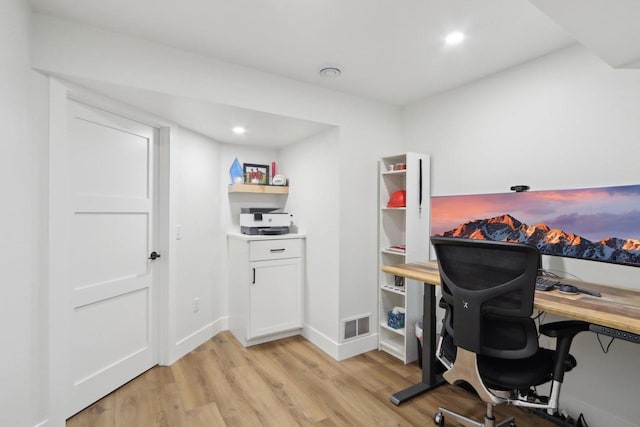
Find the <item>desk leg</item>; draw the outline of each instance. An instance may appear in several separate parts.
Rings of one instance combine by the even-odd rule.
[[[436,320],[435,287],[424,282],[423,322],[422,370],[422,381],[419,383],[397,392],[390,397],[390,401],[396,405],[399,405],[419,395],[444,383],[440,375],[437,374],[439,363],[435,355],[436,343]]]

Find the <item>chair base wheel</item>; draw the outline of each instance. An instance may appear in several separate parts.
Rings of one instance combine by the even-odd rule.
[[[439,427],[443,427],[445,424],[445,414],[451,416],[452,420],[459,423],[464,426],[471,427],[517,427],[514,417],[509,417],[499,422],[496,421],[491,414],[484,417],[484,422],[478,421],[455,412],[451,411],[448,409],[440,407],[438,412],[434,413],[433,420],[434,424]]]
[[[438,426],[439,427],[443,427],[444,425],[444,416],[442,412],[437,412],[434,416],[433,418],[434,424]]]

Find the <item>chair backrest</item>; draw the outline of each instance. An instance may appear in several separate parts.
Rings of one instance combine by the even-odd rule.
[[[537,330],[531,318],[539,258],[539,253],[536,247],[526,244],[433,236],[431,240],[438,259],[443,297],[448,307],[445,317],[445,328],[453,338],[455,346],[464,348],[477,354],[509,359],[519,359],[531,356],[538,350]]]

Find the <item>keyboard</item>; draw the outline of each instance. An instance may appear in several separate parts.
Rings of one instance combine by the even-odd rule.
[[[555,280],[550,278],[546,278],[541,276],[537,276],[536,281],[536,290],[544,291],[548,291],[552,289],[557,285],[561,283],[557,280]]]

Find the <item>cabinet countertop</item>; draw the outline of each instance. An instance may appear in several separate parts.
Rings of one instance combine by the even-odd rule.
[[[236,239],[249,241],[270,240],[297,239],[302,239],[306,238],[306,234],[302,233],[291,233],[279,235],[249,235],[240,233],[236,231],[226,233],[228,237]]]

